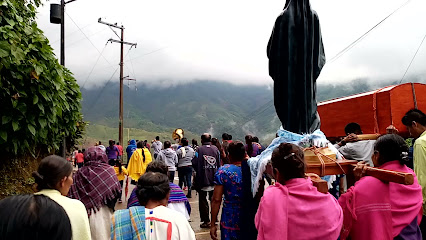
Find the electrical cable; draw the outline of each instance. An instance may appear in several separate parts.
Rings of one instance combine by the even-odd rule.
[[[103,54],[104,49],[105,51],[106,44],[105,46],[101,52],[88,37],[76,23],[68,13],[66,13],[67,15],[74,24],[80,31],[85,37],[92,45],[98,52],[100,55],[88,76],[85,81],[83,85],[83,87],[92,73],[96,65],[99,60],[100,57],[102,56],[108,64],[111,64],[106,58]],[[125,58],[128,55],[133,46],[131,46],[126,54]],[[109,83],[111,79],[105,84],[104,88]],[[110,27],[117,36],[118,36],[116,32]],[[126,65],[124,65],[124,61],[122,64],[128,68]],[[131,72],[129,68],[128,70]],[[102,89],[101,93],[103,91]]]
[[[342,50],[332,58],[331,57],[330,63],[334,62],[335,61],[352,48],[364,38],[374,29],[384,22],[387,19],[403,7],[409,2],[412,0],[408,0],[403,4],[396,9],[378,23],[371,28],[365,33],[358,38],[345,48]],[[262,111],[254,115],[242,124],[243,125],[249,122],[259,115],[263,113],[267,110],[273,106],[273,104],[271,104]],[[261,106],[260,108],[262,108],[267,105],[273,102],[273,98],[272,100]],[[416,55],[421,45],[420,45],[416,52],[415,56],[413,57],[412,62]],[[426,38],[426,34],[421,43],[422,44],[425,38]],[[254,112],[255,112],[259,110],[255,110]],[[409,67],[412,64],[410,63]],[[408,72],[408,67],[407,70]]]
[[[162,50],[167,48],[169,47],[163,47],[152,51],[138,56],[131,59],[131,60],[135,60],[136,59],[144,56],[149,55]]]
[[[131,46],[125,55],[123,59],[123,65],[123,66],[127,68],[127,70],[131,73],[129,74],[134,74],[134,72],[132,72],[132,71],[128,66],[124,64],[125,63],[125,59],[129,57],[128,56],[130,52],[130,51],[132,48],[132,46]]]
[[[86,39],[86,37],[84,37],[82,38],[72,42],[69,44],[67,44],[67,46],[68,48],[80,42],[81,41]],[[106,30],[104,29],[101,30],[87,36],[89,38],[98,34]]]
[[[406,70],[399,83],[400,85],[406,75],[414,60],[426,37],[426,33],[422,40],[414,55],[411,60]]]
[[[98,57],[94,65],[89,73],[82,86],[80,87],[83,88],[84,88],[85,85],[91,75],[97,64],[99,60],[107,45],[106,43],[104,47],[102,50],[102,51]]]
[[[121,38],[117,33],[112,27],[108,25],[108,26],[115,34],[120,40]]]
[[[91,111],[97,102],[103,92],[108,84],[109,84],[117,71],[119,67],[119,65],[115,70],[114,72],[101,90],[98,95],[93,102],[90,108],[89,107],[89,111]],[[130,50],[129,48],[129,51],[126,53],[125,57],[129,54]]]
[[[329,63],[332,63],[338,59],[344,54],[352,48],[369,34],[370,32],[381,24],[391,16],[403,7],[409,2],[412,0],[407,0],[407,1],[383,19],[380,21],[366,32],[350,44],[342,50],[329,60]]]
[[[229,131],[232,131],[238,128],[239,127],[244,125],[252,120],[258,116],[263,113],[274,105],[269,103],[273,103],[274,99],[272,99],[256,109],[256,110],[246,115],[246,117],[242,117],[244,122],[240,124],[236,127],[233,128]],[[262,110],[259,112],[257,111]],[[265,107],[267,108],[264,108]],[[259,113],[256,113],[257,112]],[[249,117],[250,116],[252,117]]]
[[[391,16],[403,7],[409,2],[412,0],[409,0],[400,6],[379,22],[358,38],[342,50],[332,58],[330,59],[329,63],[331,63],[335,61],[352,48],[364,38],[373,30],[381,24]],[[273,102],[273,98],[272,100],[266,103],[259,108],[262,108],[267,105],[269,105],[265,108],[260,112],[254,115],[242,124],[243,125],[249,122],[259,115],[263,113],[267,110],[273,106],[273,104],[269,104]],[[416,55],[421,45],[420,45],[416,52],[415,56],[413,57],[412,62]],[[254,112],[248,115],[248,116],[258,111],[259,110],[255,110]],[[421,43],[422,44],[425,38],[426,38],[426,34]],[[406,70],[408,71],[409,66]],[[410,63],[409,67],[412,64]]]
[[[105,58],[107,57],[103,56],[99,50],[95,45],[82,30],[76,23],[68,13],[66,13],[67,15],[74,24],[81,32],[92,45],[105,60],[108,64],[112,64]]]
[[[71,36],[76,33],[80,31],[81,30],[76,30],[72,32],[65,35],[65,39],[66,39],[70,36]],[[93,25],[93,23],[89,24],[81,28],[82,29],[87,28],[89,26]],[[54,43],[60,42],[60,39],[57,40],[53,42],[51,42],[51,45],[56,44]],[[48,35],[47,33],[46,35]]]
[[[275,105],[272,104],[265,108],[260,112],[255,115],[254,115],[249,119],[241,124],[240,125],[241,127],[253,120],[258,116],[263,113],[267,111],[269,109]],[[235,129],[231,129],[234,130],[238,127],[233,128]]]
[[[264,107],[267,107],[268,108],[274,104],[270,105],[272,102],[273,104],[274,99],[272,99],[256,109],[256,110],[248,114],[244,117],[244,120],[249,119],[247,122],[251,120],[250,118],[250,117],[254,115],[257,116],[256,113],[257,112],[264,109]]]
[[[117,67],[114,72],[101,90],[98,95],[93,102],[91,106],[88,110],[90,112],[93,108],[99,99],[101,95],[105,89],[108,84],[109,84],[116,73],[119,67]]]
[[[129,59],[131,66],[133,74],[135,79],[137,79],[136,76],[133,64],[132,60],[129,54],[128,60]]]

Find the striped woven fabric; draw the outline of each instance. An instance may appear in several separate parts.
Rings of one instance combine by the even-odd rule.
[[[170,192],[169,203],[181,203],[181,202],[185,203],[185,205],[187,209],[189,215],[191,212],[191,208],[187,198],[181,188],[177,185],[173,183],[169,183],[170,187]],[[136,193],[137,188],[134,188],[128,200],[127,208],[129,208],[135,206],[140,206]]]
[[[176,203],[189,201],[188,200],[186,196],[182,190],[179,186],[173,183],[169,183],[170,187],[170,192],[169,203]]]
[[[92,212],[95,212],[105,205],[109,201],[113,201],[121,195],[121,187],[114,170],[108,163],[108,159],[104,151],[99,147],[91,147],[85,151],[84,159],[85,157],[85,165],[75,173],[73,179],[74,183],[70,188],[68,195],[71,198],[80,200],[85,205],[88,215],[90,216]]]
[[[115,211],[112,218],[111,227],[111,240],[138,240],[146,238],[145,231],[145,208],[140,206],[132,207],[128,209],[120,210]]]

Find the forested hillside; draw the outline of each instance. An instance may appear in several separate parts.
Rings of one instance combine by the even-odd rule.
[[[228,83],[207,81],[200,81],[192,83],[168,87],[157,88],[140,85],[137,89],[124,87],[124,127],[142,129],[149,132],[148,136],[161,133],[165,136],[171,136],[171,129],[182,128],[193,136],[197,136],[205,132],[210,132],[218,138],[224,132],[231,133],[235,139],[242,139],[245,134],[250,133],[258,136],[265,141],[272,139],[280,125],[273,104],[273,92],[271,87],[247,86],[232,85]],[[102,125],[114,128],[118,127],[118,84],[109,83],[106,87],[87,89],[82,89],[84,119],[94,125]],[[317,100],[321,101],[368,91],[397,83],[390,81],[377,82],[373,85],[368,79],[357,79],[347,83],[337,84],[318,84]],[[92,127],[88,126],[89,135],[96,138],[101,138]]]

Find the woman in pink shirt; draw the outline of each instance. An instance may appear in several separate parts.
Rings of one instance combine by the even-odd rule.
[[[395,183],[386,183],[373,177],[367,176],[363,177],[352,187],[344,194],[339,198],[339,202],[342,207],[344,214],[344,219],[341,239],[364,240],[383,239],[381,240],[396,239],[401,239],[420,240],[422,237],[419,225],[422,215],[422,190],[412,169],[408,168],[405,164],[408,160],[408,148],[403,138],[395,134],[388,134],[382,136],[376,141],[372,158],[373,164],[379,168],[401,172],[410,173],[414,175],[414,184],[410,185],[406,185]],[[356,176],[357,174],[363,175],[363,164],[359,164],[355,170]]]
[[[305,177],[306,162],[305,164],[303,149],[293,144],[287,143],[282,143],[279,147],[275,149],[272,155],[272,165],[277,183],[271,186],[266,189],[262,198],[255,218],[255,222],[258,233],[258,240],[268,240],[272,239],[289,240],[307,239],[330,240],[334,240],[338,239],[342,224],[343,218],[342,210],[337,201],[330,193],[324,194],[318,191],[313,185],[311,179]]]

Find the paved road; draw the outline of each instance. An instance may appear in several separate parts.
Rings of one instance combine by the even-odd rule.
[[[191,215],[190,224],[194,231],[196,235],[196,239],[199,240],[209,240],[211,239],[210,234],[210,230],[208,229],[204,229],[200,228],[200,217],[198,207],[198,196],[196,192],[197,191],[192,191],[192,197],[189,201],[191,206]],[[122,202],[124,203],[117,203],[116,208],[117,209],[122,209],[126,208],[127,204],[127,200]],[[127,199],[130,195],[130,194],[135,186],[130,184]],[[124,193],[124,189],[123,192],[122,199],[124,200],[125,198]],[[220,236],[220,230],[218,230],[218,236]],[[175,178],[175,182],[177,185],[177,178]],[[186,193],[187,195],[187,191],[183,191]],[[124,185],[125,183],[127,181],[124,181]]]

